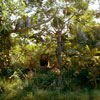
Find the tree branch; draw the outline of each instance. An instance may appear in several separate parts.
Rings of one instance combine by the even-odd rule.
[[[48,22],[53,18],[54,18],[57,12],[58,12],[58,7],[57,9],[53,15],[48,19],[46,20],[33,25],[30,27],[22,29],[16,30],[14,30],[10,33],[23,32],[24,32],[36,27],[37,26],[44,24]]]

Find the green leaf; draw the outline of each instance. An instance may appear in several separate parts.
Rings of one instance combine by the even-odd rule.
[[[85,46],[87,47],[85,47],[88,52],[90,52],[90,49],[88,45]]]
[[[22,5],[25,6],[27,5],[22,1],[24,0],[21,0]]]

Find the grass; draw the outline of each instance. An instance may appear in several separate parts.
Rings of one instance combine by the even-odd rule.
[[[82,91],[83,90],[77,91],[69,91],[71,90],[62,91],[58,86],[57,84],[56,86],[57,81],[57,77],[53,76],[53,78],[51,75],[41,74],[37,73],[39,74],[35,74],[33,78],[28,80],[24,80],[24,81],[19,78],[20,79],[13,79],[11,82],[8,78],[8,80],[4,79],[1,79],[0,82],[0,86],[4,87],[5,92],[1,93],[0,94],[0,100],[100,100],[100,90],[96,90],[86,91],[88,90]],[[53,80],[54,81],[56,82],[52,88],[52,81],[54,84]],[[49,83],[51,82],[51,84],[47,84]],[[48,88],[43,88],[46,87]]]

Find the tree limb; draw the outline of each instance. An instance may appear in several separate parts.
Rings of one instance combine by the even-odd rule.
[[[58,7],[57,9],[53,15],[48,19],[46,20],[33,25],[30,27],[22,29],[16,30],[14,30],[10,33],[23,32],[24,32],[36,27],[37,26],[44,24],[48,22],[53,18],[54,18],[57,12],[58,12]]]

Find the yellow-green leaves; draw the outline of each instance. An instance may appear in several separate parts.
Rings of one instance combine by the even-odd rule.
[[[90,54],[90,49],[88,45],[85,46],[87,47],[85,47],[87,52],[89,52]]]
[[[21,0],[22,5],[25,6],[27,5],[22,1],[24,0]]]

